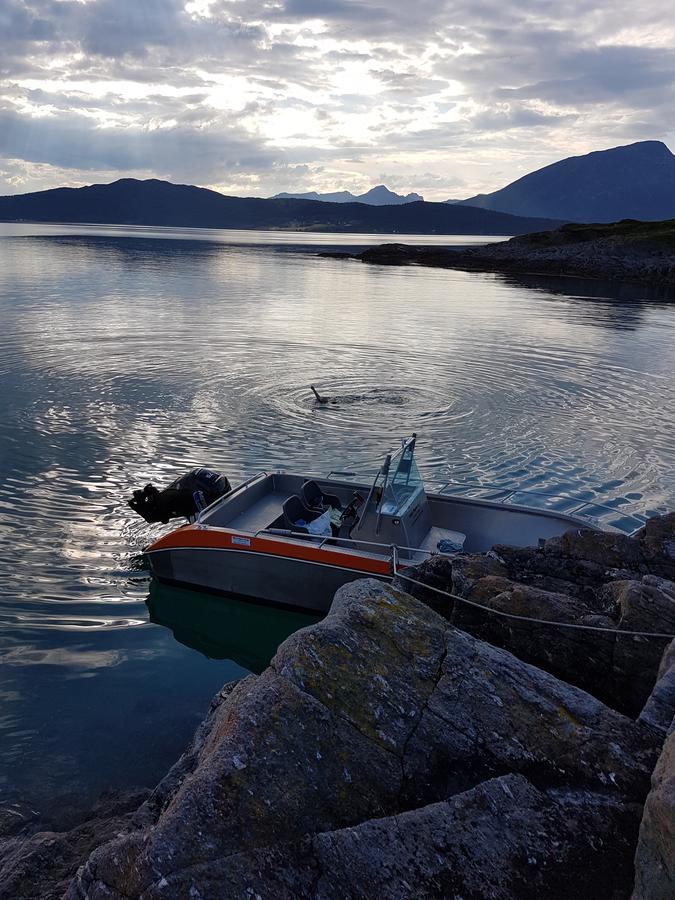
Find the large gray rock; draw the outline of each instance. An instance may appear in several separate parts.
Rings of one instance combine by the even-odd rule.
[[[632,874],[630,850],[638,824],[635,810],[617,800],[582,791],[540,793],[522,776],[509,775],[494,779],[444,801],[382,820],[371,821],[354,828],[317,836],[313,844],[320,874],[313,896],[320,900],[387,898],[391,900],[421,900],[458,897],[566,900],[577,890],[580,896],[607,897],[624,894]],[[587,865],[577,865],[582,857]]]
[[[90,858],[71,896],[111,896],[138,897],[151,885],[173,873],[237,853],[243,847],[264,847],[299,838],[305,834],[339,827],[394,811],[400,789],[401,767],[395,756],[382,750],[313,699],[270,669],[258,678],[252,676],[240,683],[217,711],[194,772],[186,777],[161,815],[156,826],[103,848]]]
[[[659,668],[655,685],[645,705],[640,714],[640,720],[652,726],[667,732],[675,716],[675,639],[665,649]]]
[[[487,577],[498,578],[508,578],[509,574],[508,570],[502,559],[496,554],[489,556],[485,554],[470,554],[466,555],[460,555],[452,559],[451,566],[451,578],[449,582],[453,592],[461,596],[469,596],[474,585],[481,580]],[[424,562],[423,567],[434,567],[434,557]]]
[[[361,580],[339,590],[327,618],[314,627],[297,632],[282,644],[272,662],[272,668],[294,685],[317,700],[342,721],[348,722],[360,733],[389,753],[402,757],[407,742],[440,677],[442,662],[446,654],[446,624],[440,617],[405,593],[386,587],[372,580]]]
[[[632,881],[631,847],[639,824],[634,808],[591,792],[575,791],[541,793],[521,776],[505,776],[484,783],[449,800],[387,818],[370,820],[352,828],[317,834],[302,841],[240,853],[216,861],[208,867],[195,867],[169,876],[146,891],[143,900],[163,900],[167,897],[198,897],[202,900],[248,897],[272,897],[276,900],[371,900],[377,896],[393,900],[420,900],[453,897],[567,899],[573,891],[600,898],[626,895],[624,887]],[[588,863],[582,868],[577,864],[581,855]]]
[[[627,571],[636,577],[648,571],[638,541],[623,534],[599,532],[591,529],[573,529],[561,535],[546,540],[541,547],[513,548],[499,545],[494,549],[504,561],[511,579],[556,592],[565,593],[583,600],[592,606],[597,589],[612,577],[611,573],[615,570]]]
[[[637,540],[616,532],[600,532],[590,529],[572,529],[559,536],[549,539],[545,542],[544,555],[553,558],[562,558],[569,561],[578,561],[593,564],[602,572],[614,568],[624,568],[637,571],[644,565],[640,544]]]
[[[456,604],[451,620],[453,624],[491,643],[509,650],[520,658],[593,693],[604,700],[612,697],[606,689],[605,681],[611,669],[614,640],[614,635],[554,626],[561,623],[614,629],[617,624],[606,616],[599,615],[580,599],[529,585],[511,582],[490,576],[475,582],[468,597],[492,610],[522,617],[518,620],[489,614],[468,605]],[[547,625],[527,621],[527,619],[537,619],[552,623]]]
[[[672,730],[665,744],[652,778],[652,788],[646,800],[635,859],[635,883],[633,900],[671,900],[675,895],[675,730]]]
[[[417,816],[412,810],[444,802],[492,777],[517,772],[557,795],[556,803],[565,805],[564,796],[597,797],[586,804],[570,800],[565,807],[570,858],[590,863],[589,846],[616,845],[623,861],[632,855],[631,829],[626,823],[627,803],[643,801],[663,733],[606,708],[591,696],[456,629],[409,595],[374,581],[360,581],[339,590],[328,618],[286,640],[266,673],[243,680],[215,708],[188,761],[139,818],[139,830],[95,851],[70,889],[69,898],[117,900],[139,898],[274,896],[278,897],[331,896],[332,871],[348,879],[352,852],[354,874],[368,864],[356,852],[352,830],[359,829],[372,841],[406,823],[390,855],[392,885],[407,853],[413,889],[419,872],[429,871],[425,896],[443,896],[443,884],[466,884],[468,898],[479,875],[482,849],[465,850],[479,809],[490,809],[493,788],[473,794],[464,842],[453,836],[464,807],[458,800],[448,821],[446,807]],[[526,858],[530,841],[544,854],[545,844],[522,834],[509,850],[507,835],[501,845],[511,868],[501,881],[495,881],[494,897],[521,896],[515,888],[532,875]],[[556,883],[558,845],[550,844],[548,856],[537,856],[542,891]],[[435,850],[445,859],[431,859],[426,835],[436,822],[445,835]],[[494,821],[475,828],[504,830],[499,805],[492,808]],[[534,794],[528,794],[535,822],[544,807]],[[349,884],[353,896],[359,895],[356,875]],[[390,820],[387,826],[367,826],[374,819]],[[462,859],[475,875],[462,875]],[[594,821],[591,843],[585,837]]]
[[[675,634],[675,583],[652,575],[646,575],[639,581],[615,581],[603,588],[603,595],[609,607],[614,606],[619,620],[618,629],[625,631],[641,631],[670,634]],[[621,699],[628,710],[637,715],[649,696],[655,683],[661,658],[669,642],[668,638],[660,639],[635,635],[617,635],[615,642],[612,660],[613,677],[616,685],[621,690]]]
[[[530,665],[525,664],[507,652],[478,641],[459,630],[448,633],[448,651],[438,683],[407,746],[404,761],[404,793],[412,802],[427,801],[466,788],[470,783],[508,771],[519,772],[548,783],[566,782],[596,788],[603,787],[637,799],[643,798],[659,742],[651,728],[646,730],[587,694]]]

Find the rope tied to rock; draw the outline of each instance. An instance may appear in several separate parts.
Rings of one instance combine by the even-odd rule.
[[[600,632],[628,637],[639,637],[669,640],[675,639],[675,633],[665,633],[625,630],[600,626],[588,625],[573,623],[560,622],[519,615],[492,608],[417,580],[397,569],[396,554],[394,554],[394,562],[393,571],[395,576],[423,588],[491,614],[505,618],[529,623],[573,630]]]

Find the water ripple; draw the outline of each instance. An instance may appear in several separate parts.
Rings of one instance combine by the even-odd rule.
[[[236,480],[266,467],[319,471],[348,467],[371,470],[402,435],[418,431],[420,465],[429,478],[463,480],[570,494],[643,514],[667,508],[675,500],[671,424],[675,417],[675,392],[672,382],[675,307],[632,300],[613,304],[548,290],[541,281],[518,286],[496,277],[449,272],[377,268],[316,259],[308,253],[227,247],[212,244],[98,237],[16,239],[0,274],[6,339],[0,347],[0,371],[8,388],[3,399],[0,549],[4,620],[57,629],[129,627],[143,621],[147,574],[139,563],[142,547],[163,530],[133,518],[124,501],[130,490],[149,481],[164,484],[195,464],[210,465]],[[317,405],[310,383],[330,400]],[[125,606],[124,616],[107,614],[115,603]]]
[[[616,522],[628,511],[643,515],[675,506],[673,423],[675,416],[675,305],[650,301],[643,289],[446,272],[438,270],[382,268],[315,258],[315,251],[293,247],[287,234],[284,249],[223,245],[223,234],[200,235],[152,230],[16,226],[31,237],[0,237],[0,303],[4,333],[0,347],[0,583],[0,787],[8,800],[50,812],[45,827],[60,827],[57,813],[82,807],[104,788],[154,784],[182,750],[210,697],[224,681],[264,665],[278,640],[302,623],[274,623],[256,607],[218,606],[196,595],[151,593],[141,548],[165,530],[132,516],[124,498],[149,481],[162,485],[196,464],[223,470],[234,482],[266,467],[320,472],[349,468],[371,472],[401,436],[417,430],[420,463],[427,478],[471,482],[473,494],[504,496],[511,486],[578,496],[613,508]],[[310,383],[331,400],[317,405]],[[219,646],[212,635],[217,620],[225,639]]]

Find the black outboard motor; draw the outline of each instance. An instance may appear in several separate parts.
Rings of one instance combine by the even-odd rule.
[[[135,490],[127,505],[149,523],[167,523],[171,518],[184,517],[189,518],[231,490],[230,483],[224,475],[204,468],[196,468],[178,478],[162,491],[148,483],[143,490]]]

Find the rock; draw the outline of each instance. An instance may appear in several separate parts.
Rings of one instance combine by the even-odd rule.
[[[395,900],[450,897],[533,898],[569,898],[569,890],[592,891],[596,897],[611,897],[632,879],[631,847],[640,821],[631,806],[594,794],[576,791],[543,794],[520,776],[506,776],[486,782],[449,800],[390,817],[370,820],[352,828],[317,834],[300,841],[238,853],[204,867],[194,867],[156,881],[144,894],[144,900],[191,897],[209,900],[248,897],[272,897],[276,900],[335,900],[346,897],[362,900],[383,896]],[[604,841],[593,837],[602,832]]]
[[[561,622],[574,623],[586,616],[593,614],[593,610],[581,600],[562,594],[492,576],[476,581],[468,595],[470,599],[483,603],[493,609],[502,609],[514,615],[542,619],[552,622]],[[458,603],[453,622],[459,626],[464,618],[469,616],[470,607]],[[491,622],[497,621],[499,617],[492,617]]]
[[[419,584],[413,583],[408,580],[408,576],[415,581],[446,592],[453,592],[453,561],[445,555],[435,554],[428,558],[418,566],[411,566],[401,570],[393,582],[393,586],[420,600],[432,610],[445,618],[450,618],[454,607],[454,601],[432,590],[426,589]],[[455,559],[455,566],[459,565]]]
[[[616,576],[617,572],[629,573],[629,577],[639,577],[647,571],[640,544],[635,539],[619,533],[598,532],[592,529],[574,529],[562,535],[546,540],[540,548],[511,548],[499,545],[494,549],[504,558],[510,579],[554,592],[563,593],[582,600],[598,612],[603,611],[597,606],[596,591],[607,581]]]
[[[675,894],[675,728],[667,739],[652,778],[652,787],[645,804],[635,859],[635,882],[633,900],[671,900]]]
[[[18,802],[5,802],[0,808],[0,840],[28,830],[38,819],[38,814],[24,803]]]
[[[69,897],[107,896],[106,890],[123,897],[138,897],[150,884],[177,871],[212,862],[219,857],[234,854],[244,847],[263,847],[320,830],[327,830],[385,814],[394,809],[400,788],[401,766],[395,756],[377,747],[356,730],[269,668],[262,676],[244,679],[215,713],[210,733],[203,745],[195,771],[182,782],[155,826],[92,854]]]
[[[453,798],[387,819],[367,822],[355,828],[318,836],[313,842],[320,875],[314,896],[319,900],[387,898],[391,900],[464,897],[567,899],[577,889],[581,896],[609,897],[631,880],[630,849],[638,824],[636,813],[627,806],[590,793],[542,794],[521,776],[510,775],[490,780]],[[591,835],[604,835],[597,845]]]
[[[430,587],[439,589],[444,592],[474,599],[473,590],[476,584],[485,582],[489,579],[497,579],[496,583],[507,586],[509,582],[505,565],[496,555],[470,554],[460,554],[451,558],[440,554],[434,554],[417,566],[406,568],[394,581],[395,586],[421,601],[448,620],[452,618],[455,607],[454,601],[420,585],[411,583],[407,576]]]
[[[658,237],[632,236],[608,231],[627,227],[624,222],[611,224],[604,232],[589,228],[582,238],[565,230],[579,226],[565,226],[552,232],[539,232],[475,248],[416,248],[408,245],[392,244],[371,248],[355,257],[369,263],[405,265],[411,264],[482,271],[531,274],[536,273],[625,281],[639,281],[661,286],[675,283],[675,256],[672,251],[672,228],[669,223],[655,223],[662,231]]]
[[[658,752],[658,739],[652,729],[644,729],[587,694],[530,665],[524,664],[510,653],[483,643],[460,631],[448,632],[448,649],[439,681],[405,750],[403,791],[408,803],[428,802],[464,789],[478,781],[507,771],[522,773],[539,783],[571,783],[591,789],[605,787],[635,798],[643,797],[648,777]]]
[[[432,557],[418,567],[409,570],[411,577],[493,609],[513,615],[616,629],[618,622],[593,612],[600,606],[594,592],[592,605],[580,598],[586,593],[578,590],[573,596],[544,590],[531,583],[562,583],[532,571],[535,565],[545,564],[547,559],[540,550],[500,548],[506,562],[500,563],[489,557],[476,555],[457,557],[451,561],[444,557]],[[595,632],[558,629],[494,615],[458,601],[443,601],[443,596],[414,584],[411,589],[420,600],[443,614],[452,623],[475,636],[515,653],[522,660],[537,665],[575,685],[593,693],[605,702],[617,703],[612,672],[613,636]],[[505,576],[505,572],[514,573],[527,577],[530,583],[518,583]]]
[[[618,628],[625,631],[640,631],[675,634],[675,583],[648,574],[639,581],[616,581],[604,586],[603,596],[608,608],[614,606],[619,617]],[[624,705],[632,714],[637,715],[651,693],[665,648],[669,642],[668,638],[660,639],[628,635],[624,636],[618,635],[615,641],[613,657],[613,675],[617,683],[616,695],[620,695]]]
[[[152,826],[169,804],[185,779],[194,771],[200,759],[200,755],[213,728],[216,714],[222,705],[236,688],[238,680],[224,685],[211,701],[207,714],[197,729],[189,746],[133,816],[133,822],[138,827]]]
[[[604,701],[613,700],[613,692],[608,689],[608,677],[611,670],[614,639],[612,634],[554,627],[528,622],[524,618],[535,618],[554,623],[567,623],[613,629],[617,625],[609,618],[597,615],[581,600],[562,594],[545,591],[529,585],[518,584],[490,576],[475,582],[469,597],[492,609],[521,617],[521,621],[493,615],[456,602],[452,623],[478,637],[515,654],[521,659],[538,666],[570,683],[589,691]]]
[[[282,644],[272,662],[272,666],[282,676],[310,695],[377,745],[400,758],[412,731],[438,680],[446,650],[445,624],[441,618],[409,595],[370,580],[361,580],[337,591],[329,616],[316,626],[294,633]]]
[[[131,814],[145,797],[147,792],[131,792],[124,795],[114,795],[96,804],[91,818],[67,832],[42,831],[28,836],[14,837],[0,841],[0,900],[60,900],[82,861],[98,846],[132,829]]]
[[[474,582],[468,589],[466,597],[472,601],[484,605],[489,605],[489,601],[503,593],[510,593],[520,585],[507,578],[496,575],[487,575]],[[472,606],[458,604],[455,618],[457,622],[461,617],[468,616]],[[485,620],[495,621],[497,617],[484,616]]]
[[[662,576],[675,582],[675,512],[663,516],[650,518],[645,525],[635,536],[641,547],[641,551],[651,573]]]
[[[654,727],[658,727],[667,732],[675,716],[675,639],[665,649],[657,675],[657,681],[640,715],[640,720]]]
[[[489,576],[505,578],[510,577],[506,565],[497,558],[484,555],[473,554],[471,555],[461,555],[455,558],[452,563],[452,591],[461,596],[470,596],[473,585],[478,581]]]
[[[383,265],[407,265],[419,262],[424,257],[419,248],[404,244],[391,243],[369,248],[355,256],[363,262],[374,262]]]
[[[637,541],[621,533],[607,532],[599,532],[592,529],[572,529],[557,537],[548,539],[545,543],[544,552],[546,556],[562,557],[569,560],[578,560],[592,563],[599,567],[603,573],[608,569],[620,567],[639,570],[643,563],[641,549]]]
[[[550,766],[550,778],[557,780],[562,774],[593,787],[624,779],[623,791],[634,781],[638,797],[646,785],[659,745],[651,729],[644,730],[583,692],[455,628],[447,628],[440,618],[407,595],[365,579],[339,591],[327,620],[290,637],[280,649],[272,665],[340,717],[349,721],[364,735],[402,758],[405,780],[404,793],[426,790],[405,803],[430,802],[468,788],[495,773],[498,759],[508,760],[509,772]],[[627,740],[626,755],[607,756],[606,744],[619,748]],[[561,769],[562,758],[569,759],[570,770]]]
[[[384,245],[372,248],[356,257],[366,262],[388,264],[412,264],[483,271],[532,274],[536,273],[647,282],[657,285],[667,285],[675,282],[675,258],[672,251],[672,228],[669,223],[656,223],[647,239],[644,233],[644,223],[639,226],[643,233],[628,235],[626,228],[637,228],[622,222],[610,225],[603,230],[586,226],[582,237],[578,230],[579,226],[566,226],[551,232],[539,232],[484,246],[471,248],[416,248],[405,245]],[[656,236],[656,228],[662,229]],[[574,234],[568,229],[576,229]]]
[[[479,877],[494,879],[496,896],[527,896],[516,891],[530,882],[552,892],[562,876],[555,859],[599,862],[606,852],[609,867],[621,873],[632,856],[637,819],[627,810],[646,795],[662,732],[611,711],[591,696],[455,628],[410,595],[368,579],[341,588],[326,619],[289,637],[263,675],[244,679],[215,708],[183,768],[139,822],[138,830],[94,851],[70,888],[68,900],[200,897],[313,897],[370,896],[377,877],[394,886],[410,861],[410,895],[442,896],[442,884],[459,885],[455,893],[469,897]],[[495,851],[508,859],[507,876],[485,869],[486,851],[474,835],[489,834]],[[367,845],[386,845],[388,834],[392,842],[382,867]],[[510,799],[500,776],[517,774]],[[526,863],[530,847],[536,848],[536,862]],[[513,828],[503,829],[507,806]],[[546,833],[553,839],[543,860]]]
[[[461,555],[452,559],[432,557],[410,573],[416,579],[506,614],[613,630],[675,633],[675,586],[666,579],[647,572],[651,564],[663,571],[672,545],[674,515],[651,519],[636,537],[587,529],[573,530],[544,542],[541,548],[496,547],[492,555]],[[440,594],[414,585],[415,596],[440,611],[456,626],[503,648],[588,691],[620,711],[637,717],[654,686],[659,661],[668,639],[645,638],[541,625],[496,616],[456,601],[447,601],[445,608]]]

